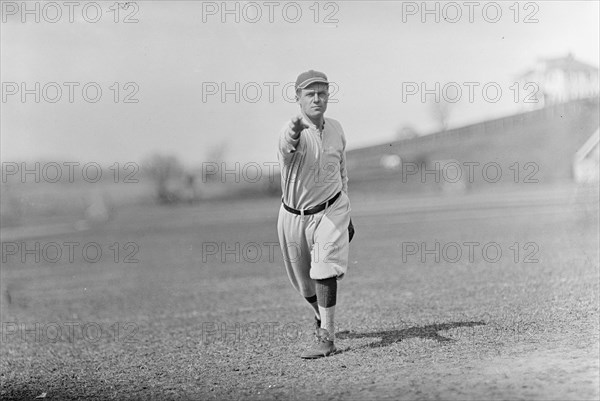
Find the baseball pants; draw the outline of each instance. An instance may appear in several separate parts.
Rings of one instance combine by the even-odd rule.
[[[313,296],[315,292],[315,280],[325,279],[333,277],[342,278],[347,271],[349,246],[348,227],[350,219],[350,203],[347,194],[343,191],[335,202],[323,211],[309,216],[296,215],[287,211],[281,206],[278,219],[278,235],[286,270],[293,287],[305,297]]]

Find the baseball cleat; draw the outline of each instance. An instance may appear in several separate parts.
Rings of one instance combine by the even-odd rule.
[[[336,352],[336,348],[334,344],[334,341],[330,339],[329,332],[325,329],[319,329],[317,335],[317,344],[312,346],[301,354],[301,358],[306,359],[314,359],[328,356]]]

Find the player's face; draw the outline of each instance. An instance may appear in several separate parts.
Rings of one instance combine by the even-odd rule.
[[[298,91],[297,96],[297,103],[299,104],[302,111],[306,116],[312,119],[322,117],[327,108],[329,93],[327,84],[319,83],[313,83],[306,88]]]

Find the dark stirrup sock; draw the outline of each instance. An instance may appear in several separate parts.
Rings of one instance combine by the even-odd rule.
[[[321,280],[315,280],[316,286],[316,295],[318,303],[320,307],[328,308],[336,305],[337,289],[337,278],[335,277]]]
[[[316,294],[310,297],[305,297],[306,301],[311,304],[315,303],[316,301],[317,303],[317,298]]]

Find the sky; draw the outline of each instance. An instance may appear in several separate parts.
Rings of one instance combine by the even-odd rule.
[[[175,155],[190,168],[214,159],[216,150],[223,149],[222,160],[258,163],[276,161],[278,131],[298,110],[290,87],[299,73],[311,69],[326,72],[333,87],[327,116],[341,121],[349,149],[392,141],[399,129],[408,125],[421,134],[435,133],[439,126],[430,104],[437,93],[442,98],[455,98],[457,86],[462,92],[460,100],[450,105],[450,128],[519,112],[531,106],[524,102],[528,91],[515,81],[519,74],[532,67],[539,58],[564,56],[571,52],[577,60],[599,66],[599,1],[475,2],[403,2],[399,1],[267,2],[135,1],[128,5],[111,1],[75,2],[71,9],[62,2],[27,2],[28,13],[22,9],[22,2],[3,2],[0,30],[2,98],[0,117],[0,155],[3,162],[44,160],[112,163],[138,162],[153,154]],[[430,93],[422,99],[422,88]]]

